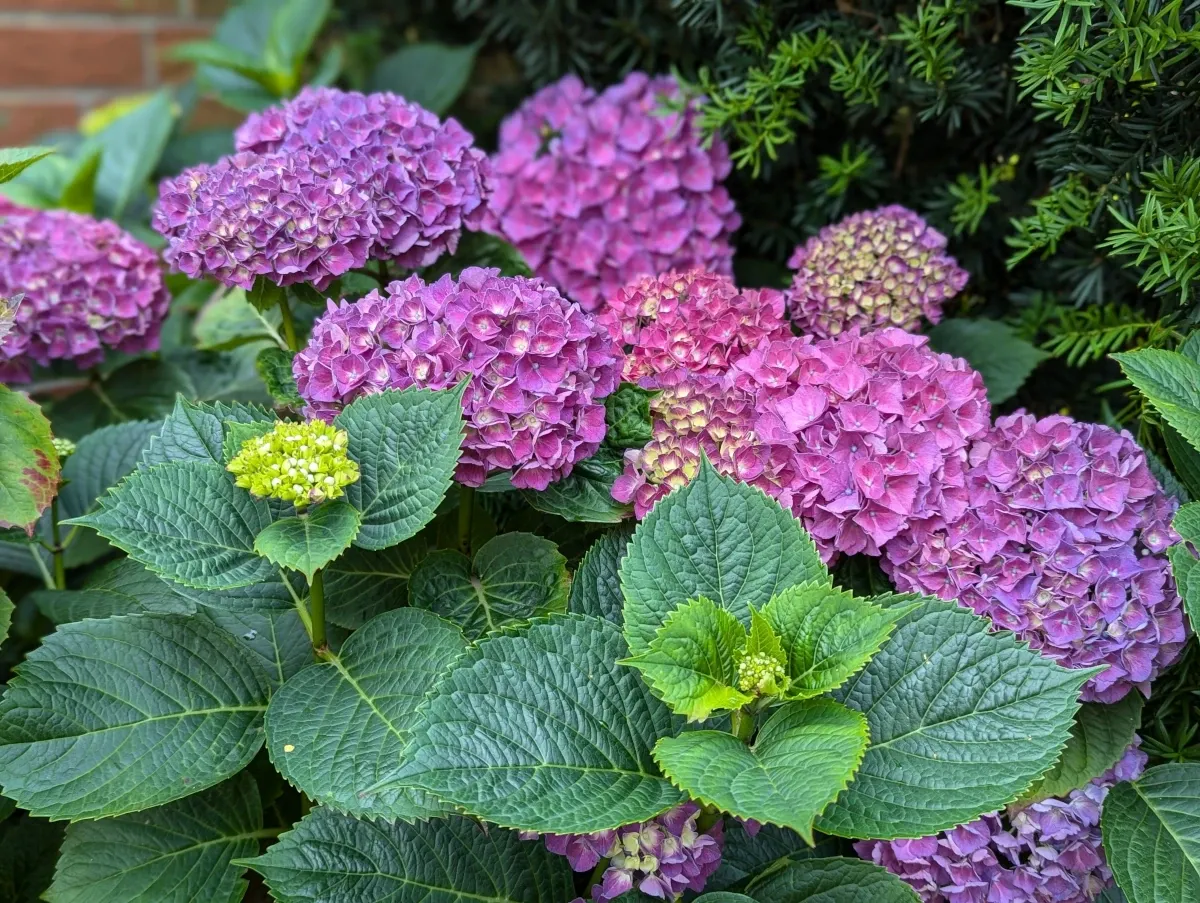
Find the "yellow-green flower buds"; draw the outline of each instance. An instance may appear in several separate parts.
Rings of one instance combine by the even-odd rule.
[[[76,452],[77,448],[76,444],[69,439],[54,437],[51,441],[54,448],[60,460],[64,460],[68,457]]]
[[[317,419],[303,423],[280,422],[269,432],[245,441],[237,455],[229,462],[227,469],[236,476],[236,484],[259,497],[270,497],[293,503],[298,508],[343,496],[345,487],[359,479],[358,465],[347,456],[347,434]]]
[[[758,695],[777,695],[786,677],[786,669],[784,663],[775,657],[765,653],[745,654],[737,665],[738,687],[742,692]]]

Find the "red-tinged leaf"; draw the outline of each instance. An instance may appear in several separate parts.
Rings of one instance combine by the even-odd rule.
[[[19,527],[31,532],[35,523],[54,498],[60,481],[60,463],[52,444],[50,425],[37,404],[24,395],[0,385],[0,527]]]

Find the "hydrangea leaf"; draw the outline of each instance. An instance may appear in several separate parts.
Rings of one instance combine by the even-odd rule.
[[[1200,364],[1183,354],[1154,348],[1144,349],[1111,355],[1120,365],[1126,376],[1168,423],[1194,448],[1200,450]]]
[[[276,767],[284,777],[310,797],[336,809],[360,816],[414,819],[441,811],[437,803],[419,792],[395,786],[380,788],[401,763],[401,754],[416,718],[416,710],[430,689],[468,646],[459,628],[425,611],[401,609],[380,615],[350,636],[338,654],[330,654],[293,677],[273,696],[266,716],[267,748]]]
[[[85,819],[110,817],[161,805],[214,785],[243,769],[261,746],[269,684],[263,669],[233,638],[206,619],[174,615],[150,614],[77,622],[60,627],[20,665],[0,704],[0,787],[23,808],[50,818]]]
[[[132,559],[122,558],[102,566],[90,574],[79,590],[42,590],[30,594],[39,610],[56,625],[90,618],[105,618],[119,615],[151,612],[189,614],[196,610],[195,604],[174,591],[173,586]]]
[[[0,149],[0,183],[11,181],[27,168],[42,159],[56,152],[52,147],[31,146],[29,147],[7,148]]]
[[[731,734],[718,731],[695,731],[661,739],[654,749],[655,759],[672,781],[694,799],[710,804],[738,817],[793,829],[813,845],[813,820],[846,787],[863,756],[868,740],[866,718],[829,698],[787,703],[776,710],[761,728],[751,747]]]
[[[626,553],[632,533],[632,527],[618,527],[600,536],[587,551],[573,577],[568,602],[569,612],[604,618],[621,627],[624,598],[620,590],[619,567]]]
[[[142,457],[141,467],[180,461],[205,461],[223,464],[225,460],[223,452],[225,424],[232,422],[247,423],[261,422],[273,426],[276,419],[273,414],[255,405],[215,403],[208,404],[189,401],[181,396],[176,399],[174,408],[164,421],[158,434],[152,437]]]
[[[36,403],[23,394],[0,385],[0,528],[21,527],[32,533],[33,526],[58,492],[61,470],[59,459],[52,445],[50,424]]]
[[[570,475],[551,484],[541,491],[521,490],[522,497],[535,509],[573,522],[592,523],[619,523],[630,515],[631,507],[615,501],[611,493],[612,485],[624,470],[624,462],[620,453],[610,448],[603,447],[592,456],[576,463]]]
[[[433,552],[417,567],[409,583],[411,605],[431,611],[458,624],[470,640],[507,625],[522,622],[537,616],[566,611],[568,588],[566,560],[550,540],[527,533],[506,533],[489,540],[476,553],[473,565],[466,556],[454,551]]]
[[[844,857],[806,859],[791,863],[784,868],[771,871],[750,882],[746,889],[757,903],[919,903],[920,898],[915,891],[900,879],[882,868],[859,859]]]
[[[1081,688],[1097,669],[1067,670],[1030,650],[1008,633],[989,634],[987,621],[952,603],[929,599],[900,619],[890,638],[870,662],[834,694],[836,699],[868,716],[872,743],[852,783],[816,823],[821,832],[847,837],[888,839],[924,836],[962,824],[1014,801],[1054,764],[1070,734]],[[907,597],[893,597],[891,604],[907,605]]]
[[[1118,884],[1132,903],[1190,903],[1200,898],[1200,763],[1162,765],[1149,769],[1136,782],[1116,784],[1106,798],[1101,819],[1101,826],[1106,857]]]
[[[1088,703],[1081,705],[1071,729],[1070,737],[1057,762],[1022,798],[1022,802],[1034,802],[1052,797],[1061,797],[1097,778],[1116,764],[1133,741],[1141,720],[1143,698],[1138,692],[1130,692],[1118,702],[1110,704]]]
[[[370,78],[371,90],[394,92],[440,116],[447,113],[465,88],[471,75],[479,45],[475,44],[452,46],[437,42],[408,43],[379,61]]]
[[[231,611],[213,608],[202,608],[199,615],[207,618],[234,637],[240,646],[253,654],[264,668],[273,687],[281,685],[313,662],[313,649],[311,639],[296,609],[260,611]],[[336,627],[328,630],[329,641],[335,648],[340,634]]]
[[[315,507],[311,512],[275,521],[266,527],[254,541],[254,550],[278,566],[301,572],[311,581],[315,573],[337,557],[350,546],[360,527],[361,519],[358,511],[342,499],[327,501]]]
[[[756,903],[753,899],[743,894],[725,891],[712,891],[703,894],[696,898],[694,903]]]
[[[14,605],[9,597],[1,587],[0,589],[0,645],[7,638],[8,632],[11,626],[12,616],[14,609]]]
[[[1049,357],[1048,353],[1017,335],[1012,325],[997,320],[954,317],[929,329],[930,344],[936,351],[963,358],[982,375],[987,389],[988,399],[994,406],[1006,401],[1018,391],[1040,362]]]
[[[421,534],[398,545],[379,551],[350,548],[323,571],[327,621],[348,629],[357,629],[377,615],[407,603],[409,582],[414,571],[431,549],[431,541]]]
[[[202,792],[149,811],[96,822],[79,822],[68,827],[53,882],[43,898],[50,903],[98,903],[103,900],[143,903],[240,903],[249,883],[242,877],[246,869],[232,864],[233,860],[256,855],[262,836],[262,812],[258,789],[253,778],[245,771],[230,780]]]
[[[716,710],[733,710],[753,701],[753,697],[737,690],[737,663],[746,648],[747,640],[746,630],[734,616],[702,596],[679,606],[661,627],[646,653],[626,659],[620,663],[638,669],[653,691],[675,712],[693,721],[704,721]]]
[[[567,615],[536,623],[523,631],[490,636],[461,658],[422,708],[398,778],[472,814],[502,826],[549,833],[586,833],[646,820],[682,802],[684,798],[658,771],[650,754],[655,742],[677,726],[667,707],[652,696],[635,671],[615,664],[628,652],[617,626],[596,618]]]
[[[420,389],[390,390],[357,399],[338,415],[335,425],[349,434],[349,455],[360,467],[360,479],[346,488],[346,498],[362,515],[362,526],[354,544],[372,551],[390,547],[414,535],[432,519],[453,478],[463,435],[461,389],[438,391]]]
[[[1192,498],[1200,498],[1200,453],[1179,435],[1178,431],[1167,424],[1163,424],[1161,430],[1165,446],[1175,473]]]
[[[282,406],[299,410],[304,407],[305,401],[299,394],[293,374],[293,365],[294,353],[275,346],[270,346],[262,349],[256,356],[255,367],[275,403]]]
[[[771,825],[761,825],[752,837],[740,822],[729,820],[724,827],[725,842],[719,869],[706,881],[706,889],[713,891],[742,888],[748,879],[786,865],[782,860],[792,861],[837,855],[838,843],[830,839],[821,839],[815,847],[811,847],[793,830]]]
[[[607,433],[605,443],[617,449],[642,448],[652,439],[652,422],[650,402],[660,391],[644,389],[634,383],[623,383],[605,399]]]
[[[184,461],[136,471],[100,500],[99,510],[68,522],[90,527],[153,571],[170,580],[201,589],[224,589],[251,585],[272,579],[276,567],[254,551],[255,539],[272,521],[268,504],[234,485],[232,477],[216,462]]]
[[[415,825],[359,820],[319,806],[261,856],[246,863],[262,875],[277,903],[315,903],[330,900],[359,903],[562,903],[574,895],[573,877],[566,859],[549,853],[540,841],[521,841],[516,833],[492,827],[487,830],[470,820],[456,816]]]
[[[817,696],[835,689],[861,668],[879,649],[891,633],[897,620],[912,608],[899,605],[883,608],[826,584],[809,583],[787,589],[773,598],[763,611],[763,617],[781,638],[787,661],[790,683],[786,698],[801,699]]]
[[[245,423],[238,421],[226,421],[223,425],[224,439],[223,437],[221,463],[228,464],[241,450],[245,442],[251,439],[266,435],[274,430],[275,422],[269,421],[256,421],[249,423]]]
[[[1200,549],[1200,501],[1182,506],[1175,515],[1171,525],[1179,533],[1183,541],[1167,550],[1176,584],[1183,599],[1188,618],[1194,630],[1200,625],[1200,562],[1193,553],[1192,548]]]
[[[620,569],[621,586],[626,600],[624,608],[625,635],[632,654],[643,654],[672,610],[681,602],[704,595],[749,626],[751,606],[762,607],[780,590],[808,581],[829,579],[814,544],[797,520],[757,489],[718,474],[706,460],[696,478],[659,502],[637,528]]]

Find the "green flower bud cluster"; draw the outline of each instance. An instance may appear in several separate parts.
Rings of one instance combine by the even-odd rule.
[[[786,681],[786,667],[784,662],[771,654],[761,653],[745,653],[737,665],[738,689],[745,693],[757,695],[777,695]]]
[[[246,440],[237,455],[228,463],[227,470],[236,475],[236,484],[259,497],[270,497],[293,503],[298,508],[343,496],[345,487],[359,479],[358,465],[347,456],[348,435],[317,419],[301,423],[279,421],[271,432]]]
[[[55,437],[50,440],[60,460],[64,459],[75,453],[77,449],[76,443],[68,439]]]

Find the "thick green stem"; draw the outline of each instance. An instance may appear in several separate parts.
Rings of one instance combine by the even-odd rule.
[[[707,833],[722,817],[721,811],[714,806],[709,805],[705,805],[701,810],[697,817],[696,828],[699,833]]]
[[[309,609],[311,622],[310,633],[314,649],[319,656],[327,650],[327,643],[325,625],[325,616],[323,575],[321,571],[317,569],[312,578],[310,584],[310,600]]]
[[[606,857],[599,860],[590,877],[584,890],[584,899],[589,899],[589,892],[591,888],[602,881],[604,873],[608,868],[610,863],[610,859]]]
[[[296,352],[301,350],[298,340],[292,315],[289,304],[287,299],[286,292],[280,292],[278,304],[282,318],[282,326],[285,339],[290,350]]]
[[[743,709],[732,712],[731,720],[732,732],[743,742],[748,743],[753,735],[755,726],[755,716],[750,712]]]
[[[458,537],[460,550],[469,557],[471,553],[471,542],[475,497],[475,489],[461,484],[460,491],[458,526]]]
[[[57,496],[51,503],[51,536],[53,545],[52,550],[54,569],[54,579],[55,587],[61,590],[66,588],[66,577],[63,550],[63,545],[61,539],[59,521],[58,501]]]

